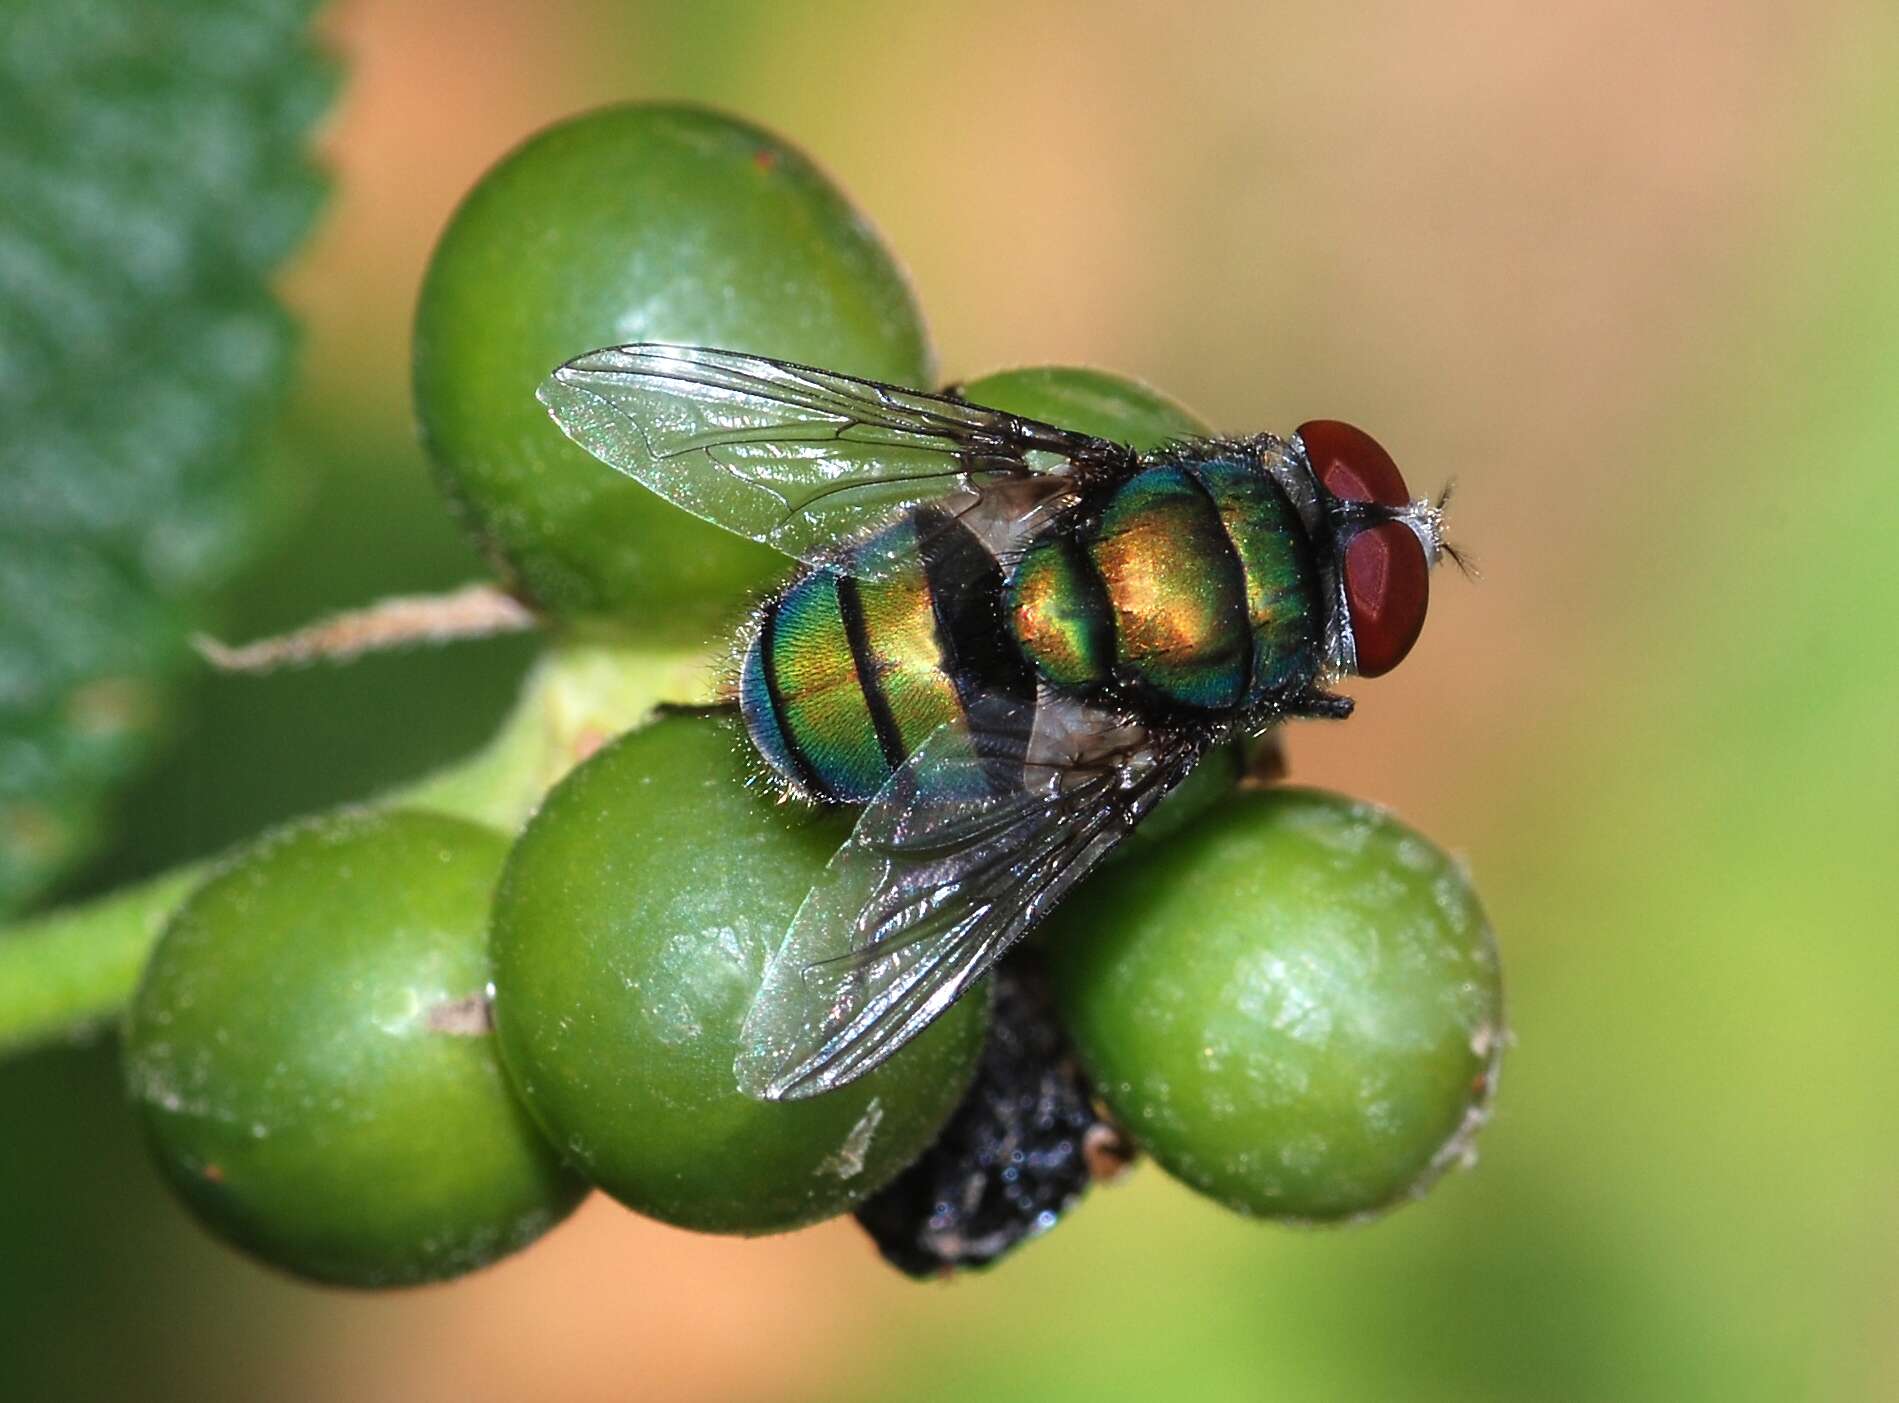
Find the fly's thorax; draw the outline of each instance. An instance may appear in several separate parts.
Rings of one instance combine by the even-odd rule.
[[[1309,534],[1298,508],[1257,455],[1247,454],[1195,460],[1189,469],[1214,506],[1240,572],[1252,649],[1247,700],[1252,702],[1270,692],[1310,682],[1319,667],[1324,634],[1322,582]]]
[[[1207,714],[1236,711],[1273,690],[1309,680],[1317,662],[1320,628],[1310,545],[1295,506],[1255,459],[1237,452],[1227,455],[1185,453],[1151,465],[1119,484],[1077,528],[1047,533],[1024,553],[1008,581],[1007,600],[1015,639],[1046,682],[1059,687],[1115,686],[1164,705]]]

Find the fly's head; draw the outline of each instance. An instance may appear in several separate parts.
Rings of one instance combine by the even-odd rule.
[[[1462,565],[1462,558],[1444,540],[1443,523],[1448,490],[1435,501],[1412,497],[1391,455],[1370,435],[1339,420],[1307,421],[1267,464],[1299,509],[1316,548],[1326,603],[1325,655],[1330,675],[1380,676],[1405,658],[1421,632],[1428,606],[1430,571],[1447,555]]]

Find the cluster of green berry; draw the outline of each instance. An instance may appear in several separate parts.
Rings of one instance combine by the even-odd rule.
[[[438,1279],[477,1267],[534,1239],[596,1187],[635,1210],[690,1229],[751,1235],[786,1230],[859,1209],[927,1152],[961,1103],[983,1051],[991,1011],[974,996],[861,1082],[803,1102],[757,1102],[734,1084],[739,1029],[774,945],[848,829],[849,814],[774,804],[748,784],[741,742],[720,718],[679,714],[648,722],[579,759],[516,835],[415,805],[334,814],[291,827],[231,856],[173,915],[146,969],[129,1016],[125,1057],[130,1092],[166,1175],[209,1227],[275,1265],[321,1281],[372,1286]],[[1209,765],[1036,938],[1052,1006],[1105,1122],[1191,1187],[1247,1214],[1310,1221],[1358,1217],[1412,1196],[1467,1149],[1494,1085],[1501,1016],[1495,945],[1464,873],[1438,849],[1378,810],[1326,793],[1236,784],[1236,767]],[[532,392],[553,365],[598,346],[647,339],[746,348],[897,383],[930,384],[928,341],[901,273],[862,219],[805,158],[762,131],[701,110],[630,106],[585,116],[536,137],[482,179],[444,234],[423,289],[415,345],[417,410],[447,492],[506,581],[562,637],[702,646],[786,567],[774,554],[690,518],[586,457],[547,422]],[[1050,369],[1000,374],[967,387],[970,398],[1147,446],[1199,426],[1144,387],[1100,373]]]

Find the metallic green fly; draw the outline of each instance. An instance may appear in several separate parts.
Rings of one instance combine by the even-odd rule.
[[[787,792],[818,802],[865,805],[854,830],[796,916],[750,1010],[735,1071],[741,1088],[765,1100],[815,1095],[855,1079],[891,1056],[977,981],[1215,747],[1297,716],[1346,717],[1352,702],[1323,688],[1337,676],[1378,676],[1403,660],[1424,624],[1430,571],[1444,553],[1441,503],[1412,499],[1391,457],[1364,432],[1334,420],[1304,423],[1294,435],[1189,441],[1152,453],[963,401],[723,350],[642,344],[593,351],[557,369],[538,392],[556,422],[580,446],[688,511],[803,561],[803,568],[756,610],[741,639],[734,697],[753,745]]]

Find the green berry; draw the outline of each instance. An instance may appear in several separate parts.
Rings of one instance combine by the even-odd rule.
[[[550,794],[513,849],[497,894],[493,928],[497,1022],[504,1058],[526,1103],[549,1136],[597,1186],[641,1213],[701,1231],[758,1234],[794,1228],[847,1211],[889,1181],[930,1144],[971,1079],[986,1024],[983,996],[965,997],[931,1029],[863,1079],[809,1100],[766,1103],[741,1094],[733,1071],[741,1027],[767,963],[805,896],[849,830],[850,812],[778,804],[747,783],[746,743],[733,725],[709,717],[672,717],[625,736],[578,767]]]
[[[488,829],[431,813],[332,815],[268,837],[242,853],[184,902],[157,944],[130,1011],[124,1054],[129,1093],[160,1166],[190,1208],[211,1230],[275,1266],[320,1281],[357,1287],[438,1280],[474,1269],[530,1242],[574,1208],[586,1186],[562,1166],[514,1097],[496,1057],[486,1009],[485,918],[506,842]]]
[[[1206,436],[1210,431],[1192,412],[1139,381],[1110,372],[1081,367],[1047,366],[997,372],[965,382],[959,390],[968,401],[1092,434],[1147,452],[1176,439]]]
[[[708,345],[795,360],[900,384],[926,385],[932,370],[926,335],[904,276],[863,218],[803,154],[761,129],[705,109],[679,105],[626,105],[594,111],[539,133],[485,174],[454,214],[433,255],[421,295],[415,330],[415,395],[423,436],[448,493],[497,568],[531,601],[556,616],[610,616],[650,637],[696,643],[735,613],[734,603],[782,574],[782,557],[689,516],[563,438],[534,396],[554,367],[591,349],[642,340]]]
[[[1333,794],[1289,789],[1242,793],[1198,818],[1172,841],[1098,875],[1056,913],[1047,941],[1060,1011],[1099,1094],[1141,1147],[1180,1180],[1243,1213],[1304,1220],[1335,1220],[1371,1213],[1423,1192],[1442,1169],[1464,1157],[1485,1114],[1504,1038],[1499,969],[1493,937],[1465,873],[1446,854],[1381,810]]]

